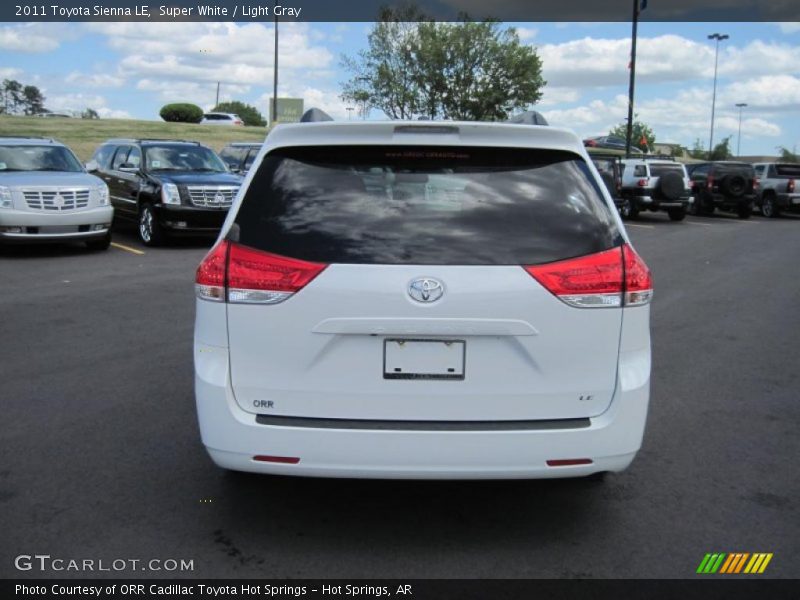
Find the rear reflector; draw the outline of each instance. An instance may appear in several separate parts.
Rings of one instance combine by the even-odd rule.
[[[794,193],[795,191],[795,179],[789,179],[789,180],[787,184],[787,192],[790,193]]]
[[[223,240],[209,252],[198,268],[196,276],[196,294],[198,298],[211,301],[237,303],[275,304],[283,301],[304,287],[328,265],[303,261],[272,254]]]
[[[583,465],[588,465],[593,464],[593,460],[586,458],[581,458],[577,459],[567,459],[547,460],[546,462],[547,466],[552,467],[572,466]]]
[[[286,464],[297,464],[301,461],[299,457],[272,456],[266,455],[257,455],[253,457],[254,461],[262,462],[266,462]]]
[[[543,265],[524,266],[525,270],[545,288],[567,304],[581,308],[607,308],[642,305],[650,301],[652,294],[652,282],[648,268],[643,261],[628,244],[602,252]]]

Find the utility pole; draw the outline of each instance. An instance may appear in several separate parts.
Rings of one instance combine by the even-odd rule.
[[[714,128],[715,112],[716,90],[717,84],[718,64],[719,42],[728,39],[730,35],[724,34],[714,33],[707,36],[708,38],[716,41],[714,78],[712,101],[711,124],[710,128],[709,153],[709,159],[711,158],[711,154],[713,151],[713,144]]]
[[[218,80],[216,88],[216,94],[215,109],[219,104],[220,87],[220,83]]]
[[[348,113],[348,121],[351,120],[352,114],[353,109],[354,111],[354,107],[346,107],[346,109]]]
[[[739,109],[739,124],[738,128],[737,149],[737,158],[741,156],[741,135],[742,113],[742,109],[749,105],[746,103],[738,103],[734,105]]]
[[[647,0],[633,0],[632,33],[632,39],[631,54],[629,66],[630,73],[629,86],[629,98],[627,124],[626,139],[626,156],[630,156],[634,109],[635,76],[638,23],[640,11],[645,9],[647,5]]]
[[[278,18],[275,13],[275,9],[277,4],[277,0],[273,4],[274,28],[274,67],[273,90],[272,113],[272,117],[270,121],[272,127],[275,123],[277,116],[278,86],[278,50],[279,46],[278,41]]]

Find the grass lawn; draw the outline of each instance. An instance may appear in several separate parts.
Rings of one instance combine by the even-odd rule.
[[[154,121],[110,119],[44,118],[38,117],[0,116],[0,136],[38,136],[51,137],[69,146],[84,163],[90,159],[98,145],[111,138],[162,138],[191,140],[200,142],[218,151],[227,143],[238,141],[263,141],[267,132],[267,127],[217,126]]]

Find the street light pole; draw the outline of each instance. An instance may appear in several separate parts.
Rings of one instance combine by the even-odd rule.
[[[626,137],[626,157],[629,157],[631,152],[633,119],[634,117],[634,100],[637,36],[638,24],[640,9],[644,9],[647,4],[647,0],[633,0],[632,28],[631,41],[631,53],[629,67],[629,87],[628,110]]]
[[[716,41],[714,79],[713,88],[712,103],[711,124],[710,129],[709,152],[709,159],[713,150],[714,123],[715,117],[715,112],[716,90],[717,85],[718,63],[719,43],[724,40],[729,39],[729,35],[725,34],[714,33],[707,36],[708,38]]]
[[[746,103],[738,103],[734,105],[739,109],[739,123],[738,127],[737,150],[737,158],[741,156],[740,147],[741,149],[741,135],[742,113],[742,109],[749,105]]]
[[[275,13],[275,9],[277,2],[277,0],[273,3],[274,27],[275,28],[274,35],[274,67],[273,88],[272,117],[270,122],[270,126],[274,126],[277,115],[278,73],[278,18]]]

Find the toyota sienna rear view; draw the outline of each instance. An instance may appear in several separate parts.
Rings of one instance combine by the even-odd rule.
[[[573,477],[625,470],[640,448],[647,415],[651,361],[648,311],[653,289],[648,268],[634,250],[607,193],[580,140],[572,132],[543,126],[478,123],[326,122],[279,126],[269,135],[229,213],[219,239],[197,269],[195,345],[196,399],[202,441],[215,464],[227,469],[274,474],[333,477],[464,479]]]

